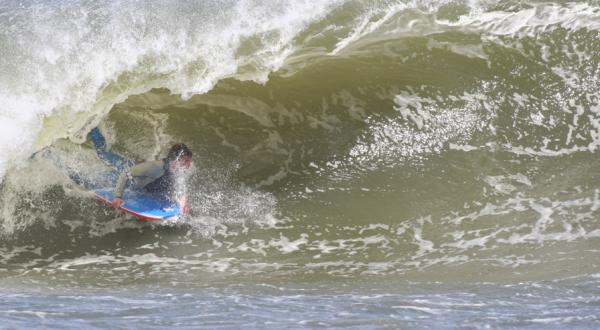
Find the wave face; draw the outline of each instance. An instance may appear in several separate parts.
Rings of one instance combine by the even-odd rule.
[[[197,290],[199,296],[216,297],[207,287],[221,287],[226,297],[250,296],[277,310],[281,292],[253,291],[254,285],[280,283],[294,297],[307,295],[343,316],[353,305],[335,305],[344,289],[352,291],[346,298],[372,307],[376,316],[396,315],[410,323],[384,323],[388,326],[440,326],[449,312],[451,324],[483,326],[593,325],[599,313],[589,292],[597,292],[599,275],[600,217],[600,7],[597,1],[564,2],[482,1],[332,1],[42,1],[0,2],[0,256],[5,273],[1,287],[111,288],[130,285],[132,277],[139,286]],[[65,176],[65,166],[91,178],[103,169],[85,136],[94,126],[101,126],[113,150],[137,161],[161,158],[172,143],[183,141],[194,150],[195,168],[188,182],[194,213],[190,218],[161,225],[144,225],[102,207]],[[297,312],[293,320],[320,319],[331,325],[358,325],[366,319],[345,320]],[[477,306],[490,317],[474,319],[464,306]],[[29,159],[31,153],[50,149],[54,159]],[[425,292],[448,292],[428,300],[413,291],[414,286]],[[309,283],[320,283],[322,296],[311,296]],[[5,301],[4,309],[16,309],[19,297]],[[523,297],[528,294],[547,302],[541,307]],[[540,308],[553,312],[545,317],[526,312]],[[183,294],[176,297],[184,309],[189,302]],[[312,306],[312,298],[299,298],[298,303]],[[344,281],[361,282],[351,290]],[[125,316],[131,305],[121,301]],[[231,303],[232,310],[245,308]]]

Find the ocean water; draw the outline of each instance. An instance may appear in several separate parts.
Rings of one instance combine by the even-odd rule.
[[[596,1],[401,1],[397,0],[179,1],[3,0],[0,9],[0,327],[13,328],[365,328],[600,328],[600,2]],[[97,181],[106,167],[95,155],[87,134],[98,125],[114,151],[138,162],[162,158],[172,143],[184,142],[194,151],[194,164],[185,185],[193,209],[189,216],[159,223],[142,222],[103,206],[67,176],[67,171]],[[29,157],[37,151],[48,157]]]

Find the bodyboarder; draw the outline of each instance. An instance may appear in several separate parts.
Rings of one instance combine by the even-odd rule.
[[[106,140],[97,127],[90,132],[90,136],[99,157],[107,162],[115,168],[120,174],[117,180],[114,197],[112,201],[112,207],[119,208],[123,202],[123,193],[126,188],[153,194],[160,194],[178,202],[184,215],[189,213],[190,209],[187,203],[187,195],[177,198],[176,193],[176,174],[190,168],[192,161],[192,152],[185,144],[181,143],[174,144],[169,150],[166,157],[161,160],[144,162],[139,164],[135,164],[121,156],[106,150]]]

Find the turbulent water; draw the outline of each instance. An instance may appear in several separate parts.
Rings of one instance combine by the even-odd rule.
[[[382,0],[282,1],[170,1],[0,0],[0,316],[3,326],[63,328],[167,327],[284,328],[324,327],[377,328],[466,327],[595,328],[600,326],[600,5],[599,1],[386,1]],[[106,134],[111,150],[138,161],[160,159],[174,142],[184,142],[194,151],[194,165],[186,186],[193,207],[191,216],[158,224],[138,221],[99,204],[90,193],[69,179],[67,171],[95,180],[106,166],[94,153],[86,134],[97,125]],[[52,157],[29,157],[39,151]]]

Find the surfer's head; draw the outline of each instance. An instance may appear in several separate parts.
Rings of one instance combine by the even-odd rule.
[[[166,158],[169,164],[169,168],[172,170],[182,169],[186,169],[190,167],[192,159],[192,153],[190,149],[186,145],[182,143],[177,143],[172,146],[169,151]]]

